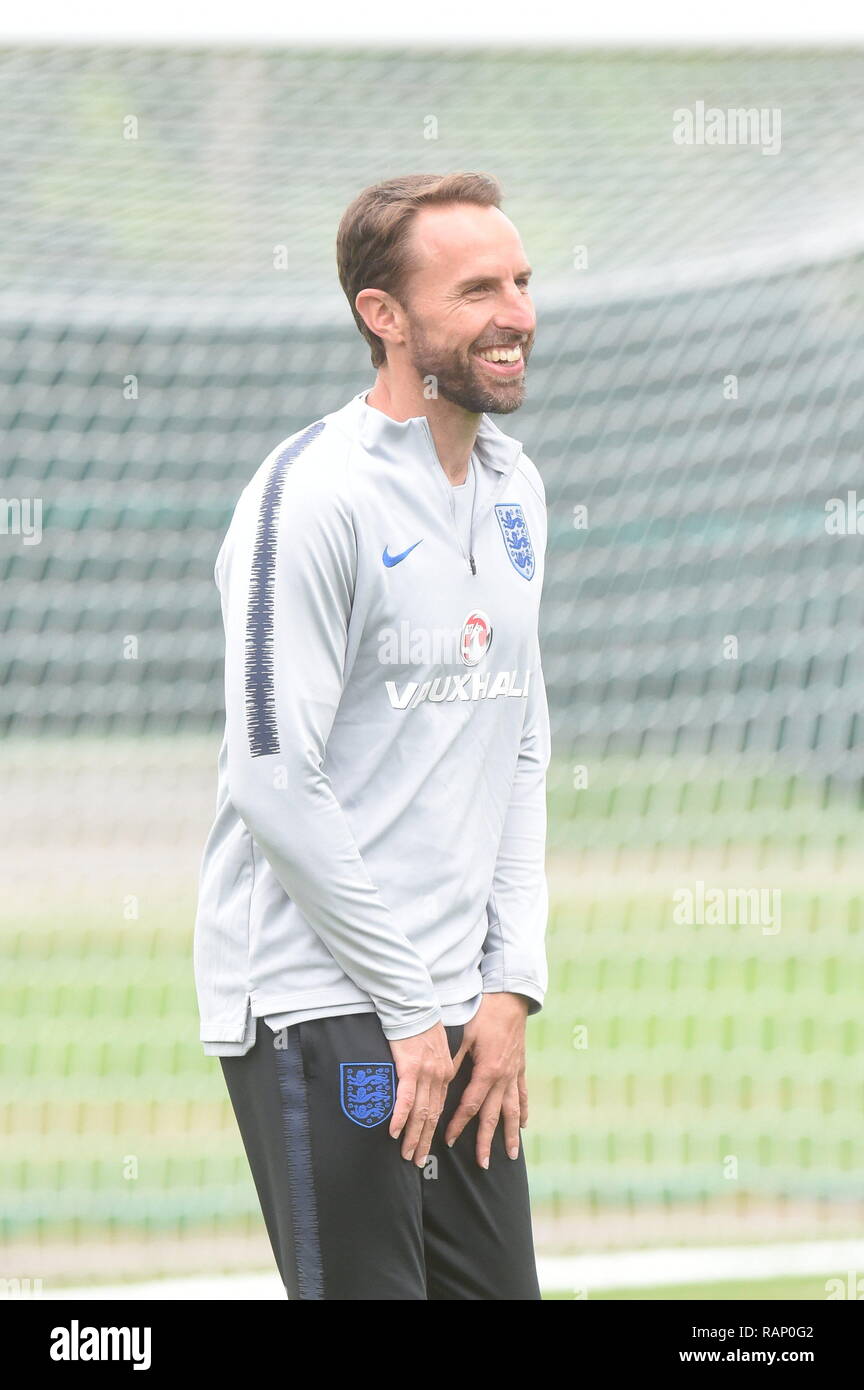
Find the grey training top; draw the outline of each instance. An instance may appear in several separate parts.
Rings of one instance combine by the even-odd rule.
[[[425,415],[398,422],[365,403],[365,391],[273,449],[242,493],[215,565],[225,629],[225,732],[219,757],[216,816],[202,858],[194,942],[195,978],[204,1050],[219,1056],[243,1051],[252,1044],[257,1017],[274,1027],[312,1017],[375,1009],[388,1039],[412,1036],[438,1021],[466,1021],[486,991],[525,993],[536,1013],[546,991],[545,778],[549,760],[549,721],[536,631],[546,544],[545,499],[539,474],[520,446],[482,415],[467,485],[453,489],[442,469]]]

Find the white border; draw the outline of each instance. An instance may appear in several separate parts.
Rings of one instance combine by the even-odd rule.
[[[687,0],[608,0],[601,6],[561,4],[561,0],[534,0],[530,6],[509,5],[501,0],[438,0],[434,6],[408,5],[402,0],[375,0],[360,6],[353,0],[320,0],[313,6],[291,5],[279,0],[245,0],[243,5],[214,5],[211,0],[148,0],[147,5],[123,5],[114,0],[96,0],[70,7],[67,0],[32,0],[25,6],[5,6],[0,21],[0,41],[46,42],[210,44],[215,43],[261,43],[298,46],[419,44],[425,46],[534,46],[543,44],[616,47],[627,45],[651,46],[733,45],[772,46],[853,45],[864,40],[864,12],[842,0],[820,0],[819,5],[798,6],[778,0],[725,0],[722,5],[698,5]]]

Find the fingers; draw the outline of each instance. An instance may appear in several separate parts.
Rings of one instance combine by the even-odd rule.
[[[476,1068],[475,1069],[445,1132],[445,1140],[448,1146],[452,1145],[461,1134],[468,1123],[479,1111],[485,1100],[494,1081],[494,1077]]]
[[[427,1124],[430,1113],[430,1088],[428,1080],[422,1079],[418,1082],[412,1108],[405,1127],[401,1152],[403,1157],[409,1160],[413,1158],[417,1143]]]
[[[511,1159],[518,1159],[520,1148],[520,1123],[523,1113],[527,1116],[527,1091],[521,1088],[518,1077],[498,1079],[480,1074],[472,1077],[448,1126],[445,1135],[448,1146],[452,1145],[475,1114],[479,1116],[476,1146],[476,1161],[481,1167],[488,1168],[491,1157],[492,1142],[499,1120],[503,1120],[503,1134],[506,1151]]]
[[[395,1139],[400,1135],[413,1109],[416,1091],[416,1082],[414,1076],[407,1076],[399,1079],[397,1087],[396,1098],[389,1128],[389,1135]]]
[[[456,1053],[451,1057],[447,1048],[444,1030],[440,1029],[444,1044],[443,1055],[429,1057],[428,1049],[417,1058],[417,1043],[412,1039],[410,1049],[401,1044],[390,1043],[397,1061],[397,1073],[402,1068],[389,1130],[391,1137],[402,1139],[401,1156],[421,1168],[426,1163],[450,1084],[458,1073],[467,1052],[472,1051],[476,1060],[470,1077],[445,1133],[445,1141],[451,1148],[474,1117],[478,1118],[475,1153],[477,1163],[486,1170],[489,1166],[493,1141],[499,1122],[503,1122],[503,1138],[506,1151],[511,1159],[517,1159],[520,1151],[520,1127],[527,1125],[528,1103],[524,1058],[513,1067],[491,1066],[482,1064],[470,1038],[464,1037]],[[407,1064],[402,1051],[408,1051]]]
[[[452,1071],[452,1062],[445,1028],[439,1021],[431,1028],[402,1040],[391,1040],[390,1045],[398,1078],[395,1101],[389,1127],[389,1135],[395,1139],[402,1137],[402,1156],[424,1163],[443,1106]]]
[[[510,1159],[515,1160],[519,1157],[520,1129],[520,1095],[517,1081],[513,1080],[506,1089],[502,1109],[505,1147]]]
[[[488,1169],[491,1155],[492,1140],[498,1124],[507,1087],[507,1082],[500,1082],[490,1090],[480,1109],[476,1146],[476,1161],[481,1168]]]
[[[440,1114],[440,1110],[436,1113],[430,1113],[429,1117],[423,1127],[413,1152],[406,1154],[403,1148],[403,1156],[413,1161],[417,1167],[424,1167],[429,1155],[434,1134]]]
[[[452,1063],[445,1031],[439,1023],[436,1030],[428,1030],[436,1036],[417,1035],[409,1039],[391,1043],[399,1078],[389,1132],[393,1139],[402,1138],[401,1151],[403,1158],[420,1166],[425,1164],[451,1079]]]
[[[452,1070],[450,1080],[452,1081],[458,1073],[469,1047],[469,1041],[464,1035],[462,1041],[457,1051],[453,1056],[452,1061]]]
[[[527,1127],[528,1121],[528,1094],[526,1074],[524,1066],[520,1071],[518,1077],[518,1090],[520,1114],[519,1124],[522,1128]]]
[[[422,1122],[414,1148],[409,1148],[410,1139],[407,1133],[402,1150],[403,1157],[412,1161],[419,1167],[423,1167],[427,1161],[433,1138],[444,1103],[447,1087],[447,1082],[430,1085],[429,1102],[424,1114],[421,1110],[415,1110],[418,1123]]]

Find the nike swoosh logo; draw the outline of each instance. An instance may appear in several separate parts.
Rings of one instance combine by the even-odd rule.
[[[383,563],[387,567],[392,567],[398,564],[405,558],[422,542],[422,538],[418,541],[401,553],[394,556],[389,554],[388,546],[385,546],[382,556]]]

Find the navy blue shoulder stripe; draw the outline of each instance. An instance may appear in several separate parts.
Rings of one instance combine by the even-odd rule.
[[[279,753],[274,676],[274,586],[279,513],[287,468],[325,428],[324,420],[320,420],[311,425],[282,451],[274,461],[261,498],[250,579],[246,619],[245,676],[247,728],[251,756],[256,757]]]

